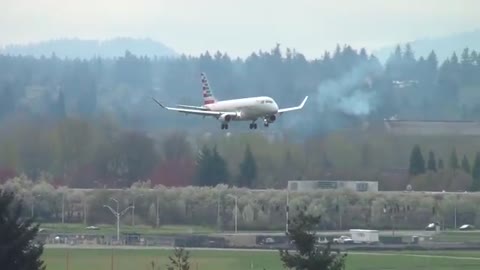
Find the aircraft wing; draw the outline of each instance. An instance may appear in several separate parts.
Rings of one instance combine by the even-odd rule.
[[[208,109],[202,106],[198,106],[186,105],[178,104],[177,107],[191,109],[204,110],[208,110]]]
[[[281,114],[287,112],[298,110],[302,109],[306,102],[308,98],[308,96],[306,96],[300,105],[293,107],[283,108],[278,110],[278,114]]]
[[[152,97],[153,100],[161,107],[168,110],[180,112],[180,113],[193,114],[205,116],[213,116],[218,117],[225,114],[230,115],[236,115],[236,113],[234,112],[229,112],[213,111],[196,109],[178,108],[171,107],[165,106],[154,98]]]

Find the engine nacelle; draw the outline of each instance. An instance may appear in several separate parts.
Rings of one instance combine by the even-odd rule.
[[[271,116],[267,116],[265,119],[265,121],[269,122],[267,123],[272,123],[276,120],[276,116],[274,115],[269,115]]]
[[[233,117],[232,115],[228,114],[222,114],[218,119],[222,122],[227,123],[231,121]]]

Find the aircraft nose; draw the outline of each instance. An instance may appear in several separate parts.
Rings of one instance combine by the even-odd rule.
[[[275,112],[278,112],[279,108],[278,104],[277,104],[274,100],[273,105]]]

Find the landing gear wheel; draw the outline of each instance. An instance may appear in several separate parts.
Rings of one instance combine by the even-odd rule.
[[[264,127],[269,127],[269,123],[265,122],[264,125]]]
[[[222,122],[221,127],[222,131],[224,129],[228,129],[228,124],[223,124]]]
[[[255,123],[250,123],[249,128],[252,129],[257,129],[257,124]]]

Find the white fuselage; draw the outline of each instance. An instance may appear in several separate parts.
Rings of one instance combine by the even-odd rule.
[[[211,111],[218,111],[235,112],[239,113],[239,116],[232,119],[234,121],[248,121],[246,120],[254,121],[259,118],[263,118],[270,115],[275,115],[278,111],[279,108],[277,104],[272,98],[265,96],[261,96],[259,97],[254,97],[238,99],[226,100],[204,105],[205,108]]]

